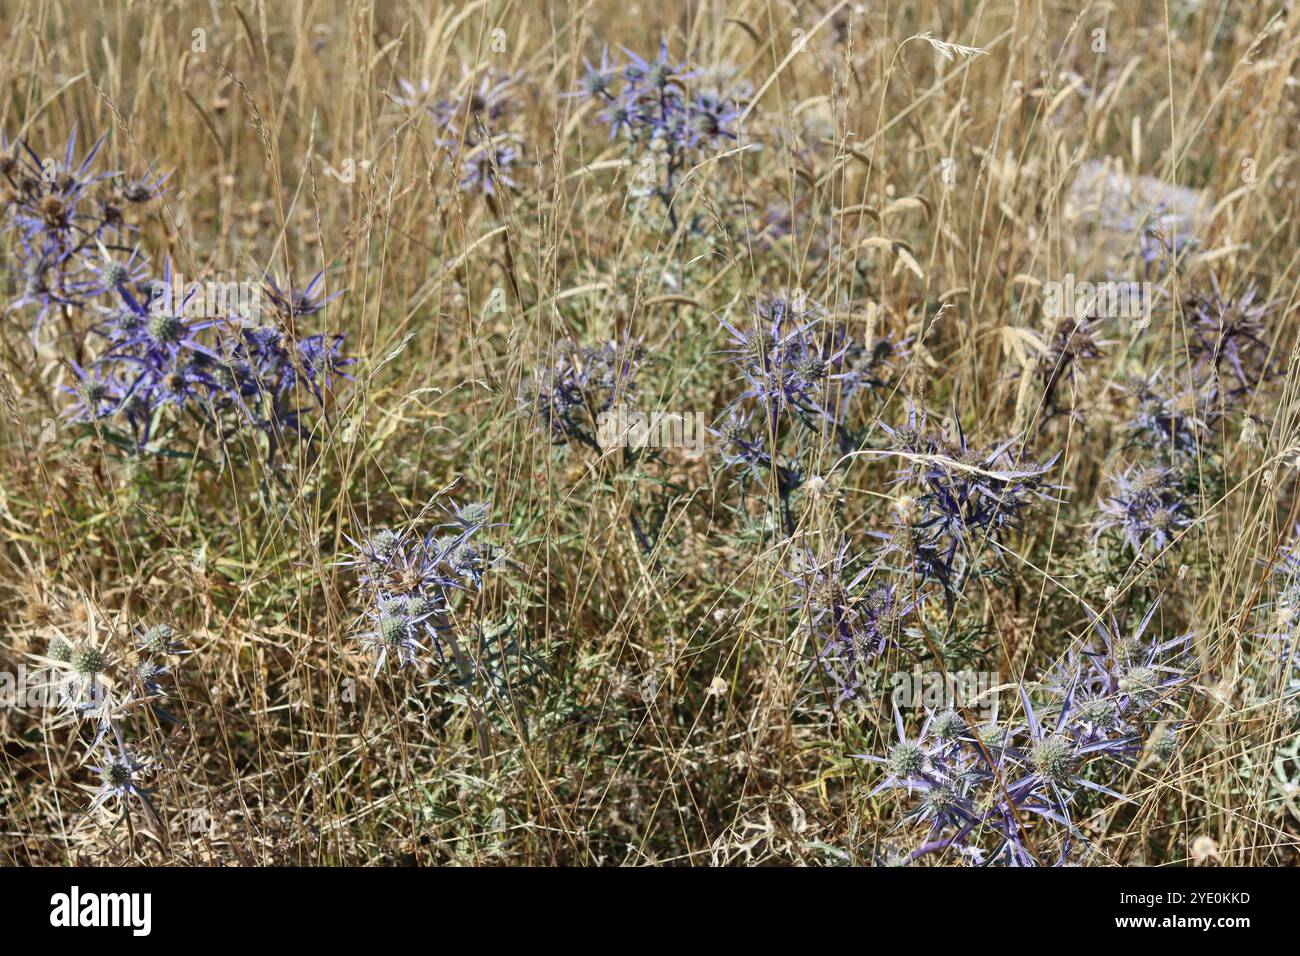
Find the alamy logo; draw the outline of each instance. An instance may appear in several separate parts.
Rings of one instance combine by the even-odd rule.
[[[130,927],[136,937],[147,936],[151,933],[151,893],[81,893],[78,886],[74,885],[69,893],[59,893],[52,896],[50,922],[52,927]]]
[[[926,708],[934,713],[949,709],[969,709],[982,720],[995,719],[997,708],[994,694],[996,690],[997,672],[965,670],[947,673],[931,670],[916,670],[911,672],[900,671],[891,675],[893,705],[900,709]]]
[[[195,281],[186,283],[184,275],[177,273],[172,275],[170,282],[160,282],[154,287],[150,302],[150,310],[157,314],[176,315],[189,318],[214,318],[234,316],[255,322],[260,320],[263,292],[261,285],[250,281],[235,282]]]
[[[1076,282],[1074,273],[1066,273],[1063,282],[1051,281],[1045,283],[1044,315],[1050,319],[1083,318],[1105,318],[1134,320],[1135,328],[1142,329],[1149,325],[1151,305],[1151,283],[1130,281]]]
[[[597,421],[597,438],[602,449],[624,446],[636,449],[648,447],[684,449],[687,457],[696,458],[704,453],[706,432],[703,413],[698,412],[681,414],[655,411],[649,414],[619,406],[599,414]]]
[[[19,664],[16,672],[0,671],[0,708],[39,709],[45,708],[56,709],[79,706],[85,709],[96,709],[105,699],[104,687],[98,683],[80,687],[68,672],[61,673],[54,668],[39,668],[30,672],[24,664]]]

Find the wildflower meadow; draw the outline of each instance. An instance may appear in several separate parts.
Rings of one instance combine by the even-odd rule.
[[[704,0],[697,2],[0,0],[0,857],[7,866],[511,866],[1266,867],[1300,862],[1300,5],[1287,2]]]

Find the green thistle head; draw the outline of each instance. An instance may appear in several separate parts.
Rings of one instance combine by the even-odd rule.
[[[101,275],[106,285],[114,288],[125,282],[128,277],[128,272],[125,266],[113,260],[105,265]]]
[[[649,84],[658,89],[662,89],[667,86],[668,81],[671,76],[671,70],[668,64],[661,62],[656,62],[651,64],[646,76]]]
[[[470,543],[466,541],[455,547],[450,556],[450,562],[453,568],[463,571],[472,569],[476,567],[480,558],[479,551]]]
[[[165,313],[156,313],[149,318],[148,325],[148,330],[151,337],[157,342],[164,344],[172,344],[180,340],[184,330],[184,323],[179,317]]]
[[[924,767],[926,760],[924,751],[918,744],[908,741],[901,741],[891,749],[887,762],[887,766],[891,773],[899,777],[910,777],[921,771]]]
[[[384,564],[388,562],[396,551],[400,538],[397,533],[389,529],[381,529],[372,536],[369,543],[372,556],[375,563]]]
[[[391,615],[381,618],[379,625],[380,637],[383,643],[391,648],[399,648],[408,636],[408,624],[403,617],[396,615]]]
[[[457,516],[462,523],[470,527],[480,527],[487,524],[490,516],[490,505],[485,502],[474,502],[465,505],[458,510]]]
[[[932,788],[926,792],[923,798],[924,804],[929,811],[936,816],[941,815],[951,809],[957,800],[957,794],[951,786],[941,785]]]
[[[1131,637],[1124,637],[1115,644],[1113,654],[1115,661],[1123,667],[1133,666],[1140,658],[1142,654],[1142,648],[1140,642]]]
[[[1152,753],[1163,762],[1168,762],[1177,754],[1180,742],[1176,731],[1165,731],[1156,738],[1152,745]]]
[[[1121,692],[1131,697],[1135,704],[1141,707],[1147,707],[1155,701],[1159,678],[1153,667],[1139,666],[1129,670],[1120,678],[1118,685]]]
[[[1080,709],[1080,714],[1084,721],[1090,725],[1104,731],[1108,731],[1114,728],[1118,722],[1118,712],[1113,702],[1105,698],[1096,698],[1086,702]]]
[[[818,356],[808,356],[801,361],[796,368],[797,373],[804,381],[815,384],[820,383],[826,376],[826,363]]]
[[[809,603],[812,608],[819,611],[825,611],[845,608],[848,602],[845,590],[838,580],[828,577],[823,577],[812,585],[809,591]]]
[[[170,651],[175,635],[175,631],[170,625],[163,623],[149,628],[144,635],[145,648],[155,654],[164,655]]]
[[[163,672],[163,668],[152,660],[141,660],[136,669],[136,674],[139,681],[146,684],[156,680]]]
[[[965,721],[960,714],[952,710],[948,710],[938,716],[934,724],[934,732],[939,739],[946,742],[950,742],[957,739],[966,732],[967,726]]]
[[[1043,739],[1031,751],[1031,761],[1035,771],[1053,783],[1060,785],[1067,783],[1072,777],[1076,764],[1075,746],[1067,738],[1058,735]]]
[[[106,665],[106,657],[104,653],[91,645],[85,644],[75,649],[71,656],[71,665],[78,674],[88,677],[93,676],[103,671]]]
[[[49,640],[46,656],[55,661],[61,663],[66,663],[70,662],[72,655],[72,648],[70,644],[60,636],[54,636]]]

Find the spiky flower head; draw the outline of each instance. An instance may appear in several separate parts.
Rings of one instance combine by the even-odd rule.
[[[126,762],[114,759],[107,762],[103,770],[103,780],[112,787],[117,788],[124,787],[132,781],[132,769]]]
[[[142,640],[143,647],[153,653],[161,655],[165,655],[171,652],[175,638],[175,631],[169,624],[161,623],[147,629]]]
[[[480,562],[480,554],[477,548],[468,541],[464,541],[454,547],[450,554],[448,559],[452,568],[459,572],[468,572],[477,568]]]
[[[149,659],[140,661],[136,667],[136,679],[147,689],[153,688],[165,672],[165,667]]]
[[[407,615],[412,619],[422,618],[431,612],[433,608],[432,602],[422,594],[413,594],[406,599],[405,608]]]
[[[1056,785],[1061,785],[1069,781],[1075,769],[1076,763],[1075,749],[1073,743],[1064,736],[1057,735],[1043,738],[1031,751],[1031,762],[1036,772]]]
[[[93,676],[103,671],[107,662],[105,654],[100,650],[89,644],[81,644],[71,654],[71,665],[78,674],[88,677]]]
[[[465,505],[457,510],[457,519],[467,527],[481,527],[487,524],[490,516],[490,504],[485,502],[474,502]]]
[[[1159,679],[1158,675],[1154,668],[1146,666],[1140,666],[1129,669],[1119,680],[1118,685],[1121,692],[1129,696],[1135,704],[1141,707],[1146,707],[1153,703],[1157,694]]]
[[[72,648],[70,644],[61,637],[56,635],[50,638],[47,648],[47,657],[59,663],[66,663],[70,662],[72,655]]]
[[[107,286],[114,288],[124,283],[129,276],[129,272],[125,265],[116,261],[111,261],[106,263],[101,272],[101,276]]]
[[[369,546],[372,558],[375,563],[384,564],[388,562],[396,551],[400,541],[398,533],[390,529],[380,529],[370,537]]]
[[[965,721],[960,714],[953,710],[947,710],[937,717],[934,724],[934,732],[939,739],[948,742],[955,740],[966,732],[967,726]]]
[[[744,423],[738,419],[730,417],[721,425],[720,434],[726,444],[734,444],[740,442],[745,436]]]
[[[1130,667],[1136,664],[1141,658],[1143,649],[1140,640],[1132,636],[1126,636],[1115,642],[1113,653],[1116,663],[1123,667]]]
[[[1094,698],[1084,703],[1080,709],[1080,716],[1084,722],[1100,731],[1106,732],[1112,730],[1118,723],[1118,712],[1114,702],[1106,698]]]
[[[1152,752],[1160,761],[1167,762],[1177,754],[1180,742],[1176,731],[1169,730],[1161,733],[1154,741],[1152,745]]]
[[[940,785],[931,788],[924,794],[923,801],[927,809],[935,816],[940,816],[950,810],[957,801],[957,794],[951,786],[945,785]]]
[[[585,95],[593,97],[602,96],[610,90],[610,78],[605,72],[595,69],[585,71],[582,80],[582,88]]]
[[[657,89],[664,89],[672,75],[672,66],[662,56],[658,59],[650,63],[644,74],[644,78],[648,85]]]
[[[921,439],[920,430],[914,424],[904,424],[894,429],[890,437],[890,447],[895,450],[908,451],[913,451],[920,447]]]
[[[808,604],[814,611],[832,611],[844,609],[848,603],[848,597],[842,584],[832,576],[821,576],[811,586],[808,591]]]
[[[177,316],[163,312],[152,314],[147,325],[148,331],[153,340],[164,345],[173,344],[179,341],[184,331],[184,322]]]
[[[888,757],[887,765],[890,772],[899,777],[910,777],[921,771],[925,767],[926,756],[921,746],[915,742],[907,741],[901,741],[893,746]]]
[[[379,626],[380,637],[383,643],[391,648],[400,648],[409,635],[409,625],[407,620],[400,615],[390,614],[380,619]]]

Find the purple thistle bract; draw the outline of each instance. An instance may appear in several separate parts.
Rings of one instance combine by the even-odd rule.
[[[1135,556],[1151,561],[1171,545],[1176,536],[1192,523],[1192,511],[1178,485],[1177,477],[1172,469],[1155,466],[1135,465],[1113,476],[1111,493],[1102,501],[1099,514],[1094,525],[1094,539],[1112,531],[1117,532]]]
[[[1200,370],[1211,372],[1217,382],[1230,375],[1233,381],[1221,390],[1230,397],[1248,396],[1261,384],[1281,371],[1270,355],[1272,331],[1266,322],[1282,300],[1261,301],[1253,282],[1235,299],[1223,293],[1216,273],[1212,273],[1210,290],[1193,290],[1184,297],[1182,310],[1191,335],[1189,354]]]
[[[556,445],[576,441],[601,451],[597,435],[600,415],[618,404],[630,400],[636,393],[635,377],[643,358],[643,351],[639,343],[611,341],[598,346],[579,347],[567,341],[557,344],[555,358],[550,366],[536,372],[521,384],[517,396],[520,412],[533,420],[548,433]]]
[[[138,448],[145,448],[155,436],[160,411],[170,406],[229,432],[247,426],[268,436],[269,459],[289,436],[309,441],[313,436],[308,416],[326,406],[336,378],[349,379],[346,368],[356,360],[344,354],[344,335],[313,334],[293,336],[275,327],[242,325],[233,320],[192,315],[199,309],[196,289],[188,289],[173,302],[171,262],[166,263],[162,278],[154,283],[125,275],[113,287],[121,303],[116,310],[101,309],[102,319],[93,329],[107,344],[88,369],[68,361],[79,381],[67,391],[77,400],[68,412],[73,421],[109,423],[112,418],[124,422]],[[290,284],[285,291],[268,275],[265,290],[278,314],[291,326],[301,318],[319,314],[339,293],[327,297],[322,294],[320,272],[303,289]]]
[[[901,647],[905,620],[920,604],[920,598],[906,597],[890,582],[871,580],[877,568],[870,566],[849,577],[849,543],[842,538],[830,560],[820,561],[808,546],[794,552],[799,570],[785,574],[798,587],[794,609],[800,613],[802,623],[815,641],[815,663],[830,683],[836,707],[864,692],[876,661],[890,649]]]
[[[1024,723],[998,724],[996,709],[991,723],[972,730],[965,717],[955,712],[928,713],[916,737],[908,737],[901,713],[894,707],[897,740],[885,756],[854,755],[883,766],[887,774],[871,793],[905,789],[916,802],[908,817],[926,826],[910,859],[948,850],[981,862],[1014,865],[1062,864],[1087,849],[1074,823],[1072,807],[1087,792],[1118,801],[1126,798],[1114,788],[1118,768],[1133,764],[1162,706],[1187,690],[1188,672],[1174,663],[1189,647],[1190,636],[1144,639],[1157,609],[1153,603],[1133,632],[1125,636],[1113,616],[1105,621],[1085,606],[1104,642],[1103,651],[1077,644],[1046,687],[1050,696],[1046,706],[1035,704],[1023,683],[1018,690]],[[1178,742],[1157,738],[1152,749],[1171,756]],[[1049,856],[1043,849],[1050,838],[1058,840],[1058,852]]]
[[[489,72],[478,74],[467,70],[453,92],[446,96],[437,96],[427,80],[422,80],[418,87],[404,80],[398,82],[403,92],[392,99],[403,107],[424,111],[433,121],[437,131],[436,142],[446,156],[448,164],[462,191],[493,197],[503,189],[518,189],[518,184],[511,176],[521,158],[521,141],[509,128],[509,119],[517,110],[515,95],[519,80],[514,76]]]

